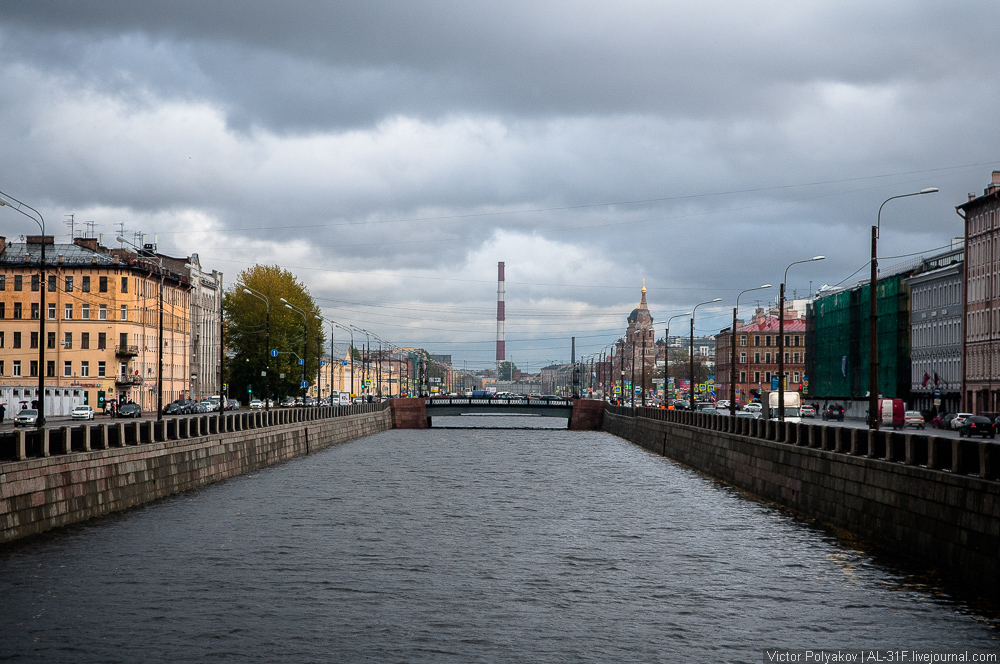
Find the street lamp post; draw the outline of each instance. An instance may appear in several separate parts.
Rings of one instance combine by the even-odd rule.
[[[779,320],[778,351],[778,416],[779,422],[784,422],[785,414],[785,405],[784,396],[785,388],[784,365],[784,312],[785,294],[788,269],[793,265],[816,261],[824,260],[826,256],[816,256],[812,258],[793,262],[786,267],[780,287],[778,315]]]
[[[668,318],[665,333],[665,356],[664,379],[664,402],[666,405],[667,397],[667,393],[669,377],[669,330],[670,324],[673,319],[685,316],[689,316],[693,314],[693,312],[687,312],[675,315]]]
[[[38,347],[38,412],[35,424],[37,429],[42,429],[45,424],[44,389],[45,369],[45,347],[47,343],[45,335],[46,303],[45,293],[47,288],[45,266],[46,261],[45,252],[45,226],[44,217],[34,208],[3,192],[0,192],[0,206],[7,206],[32,220],[39,226],[41,234],[40,273],[39,279],[40,291]],[[24,210],[31,210],[38,218],[29,213]]]
[[[158,254],[155,259],[157,259],[160,279],[159,290],[158,350],[157,355],[158,360],[157,383],[157,421],[162,421],[163,417],[162,381],[163,371],[163,349],[164,343],[163,334],[164,298],[164,268],[162,258]],[[122,243],[130,246],[137,251],[139,256],[143,256],[142,250],[133,243],[119,236],[117,240]]]
[[[689,352],[690,374],[690,385],[689,398],[690,410],[694,412],[694,404],[695,400],[694,393],[695,378],[694,373],[693,337],[695,316],[697,308],[703,305],[721,301],[721,298],[715,298],[715,299],[697,304],[692,310],[690,321],[690,341]]]
[[[869,428],[879,431],[880,426],[878,411],[878,374],[879,362],[877,334],[878,330],[877,319],[877,241],[880,229],[880,217],[882,209],[886,203],[896,199],[939,192],[938,188],[930,187],[919,191],[901,195],[892,196],[883,201],[878,210],[876,225],[872,227],[871,249],[870,302],[870,324],[869,328],[870,344],[869,409]]]
[[[731,370],[730,383],[731,387],[730,394],[730,417],[736,417],[736,341],[737,337],[736,333],[737,317],[739,298],[747,292],[765,289],[772,287],[772,284],[765,284],[758,287],[742,290],[737,297],[733,312],[733,323],[731,339]]]
[[[307,352],[307,329],[308,325],[305,311],[291,304],[284,298],[279,298],[286,308],[295,312],[302,316],[304,324],[303,335],[303,347],[301,379],[300,387],[302,391],[303,405],[305,405],[305,400],[307,396],[306,390],[305,367]]]
[[[244,293],[261,300],[265,303],[266,311],[266,329],[265,356],[265,392],[263,401],[265,410],[270,409],[270,359],[271,355],[270,340],[270,330],[269,323],[270,319],[268,298],[261,293],[243,285],[242,289]]]

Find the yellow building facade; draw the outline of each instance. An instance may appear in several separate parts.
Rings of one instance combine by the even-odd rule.
[[[9,243],[0,237],[0,403],[6,403],[11,414],[37,398],[38,371],[44,372],[47,417],[67,414],[73,405],[87,403],[98,409],[100,399],[139,403],[144,412],[156,411],[157,400],[160,282],[163,278],[163,404],[186,395],[189,388],[190,286],[185,276],[165,270],[161,276],[157,257],[100,247],[96,239],[78,238],[71,244],[58,244],[46,235],[45,311],[41,311],[39,269],[42,237],[28,236],[25,243]],[[45,343],[45,367],[38,367],[39,343]],[[45,315],[45,339],[39,339],[39,319]]]

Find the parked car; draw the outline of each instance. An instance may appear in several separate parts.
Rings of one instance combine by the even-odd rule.
[[[974,415],[970,415],[964,419],[958,430],[960,437],[965,436],[971,437],[974,435],[980,435],[985,437],[995,438],[995,427],[992,421],[988,418]]]
[[[957,413],[947,413],[941,414],[932,419],[932,424],[935,428],[944,429],[950,429],[950,421],[956,417]]]
[[[905,411],[905,421],[904,428],[907,427],[912,426],[918,429],[924,429],[925,424],[925,420],[922,414],[918,411]]]
[[[831,420],[844,421],[845,408],[838,404],[829,404],[823,412],[822,417],[823,420]]]
[[[121,406],[118,411],[118,416],[125,418],[125,417],[138,418],[142,417],[142,410],[138,403],[129,403]]]
[[[38,415],[38,411],[35,409],[29,409],[23,409],[14,416],[13,421],[15,427],[22,426],[34,426],[36,423]]]
[[[815,408],[812,405],[806,404],[801,406],[800,411],[801,417],[805,417],[814,418],[816,414]]]
[[[951,429],[958,430],[964,423],[966,419],[974,415],[971,413],[959,413],[951,420],[950,425]]]
[[[185,413],[185,409],[183,405],[177,401],[175,401],[168,404],[164,407],[163,412],[166,415],[179,415]]]
[[[754,402],[746,404],[743,408],[744,411],[749,412],[762,413],[763,409],[762,404]]]
[[[93,408],[88,405],[79,405],[74,407],[71,413],[71,419],[76,420],[93,420],[95,415]]]

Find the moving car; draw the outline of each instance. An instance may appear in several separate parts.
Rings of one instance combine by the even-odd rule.
[[[743,408],[744,412],[749,412],[762,413],[763,408],[761,403],[752,402],[746,404]]]
[[[978,435],[985,437],[995,438],[995,427],[992,421],[988,418],[974,415],[971,415],[964,419],[958,430],[959,432],[959,437]]]
[[[951,429],[950,422],[958,415],[955,413],[946,413],[944,414],[940,414],[932,420],[932,424],[935,428],[944,429]]]
[[[845,410],[840,404],[829,404],[823,412],[822,417],[823,420],[831,420],[844,421],[844,416]]]
[[[254,399],[250,401],[249,408],[252,410],[259,410],[263,409],[263,402],[258,399]]]
[[[922,414],[918,411],[905,411],[905,426],[907,427],[912,426],[918,429],[924,429],[925,424],[925,420]]]
[[[295,407],[296,403],[295,399],[292,397],[287,397],[281,401],[279,405],[282,408],[286,408]]]
[[[22,409],[13,419],[14,425],[15,427],[22,426],[34,426],[36,423],[38,415],[38,411],[35,409]]]
[[[800,407],[801,417],[805,417],[814,418],[816,414],[815,409],[812,405],[806,404]]]
[[[736,418],[758,419],[762,419],[762,413],[759,411],[747,411],[736,411]]]
[[[71,413],[71,419],[76,420],[94,420],[94,411],[92,407],[88,405],[79,405],[74,407]]]
[[[142,415],[141,407],[135,403],[129,403],[121,406],[118,411],[118,417],[123,417],[140,418]]]

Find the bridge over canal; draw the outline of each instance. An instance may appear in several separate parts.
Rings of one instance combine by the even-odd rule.
[[[452,416],[468,414],[517,415],[531,415],[567,419],[569,430],[595,430],[601,427],[604,405],[601,401],[561,398],[549,399],[465,397],[438,397],[434,398],[396,400],[391,402],[394,426],[398,428],[429,428],[435,416]]]

